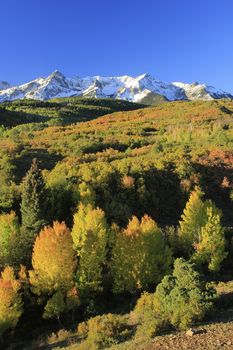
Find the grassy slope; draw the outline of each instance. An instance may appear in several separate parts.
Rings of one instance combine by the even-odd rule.
[[[178,332],[162,336],[159,336],[152,340],[144,341],[146,340],[134,340],[111,348],[108,350],[171,350],[215,350],[219,348],[222,348],[226,350],[232,350],[233,346],[233,322],[220,321],[210,324],[203,324],[198,327],[193,328],[198,333],[191,337],[186,335],[185,332]],[[75,350],[75,346],[71,347],[66,350]],[[231,313],[231,318],[233,316]]]
[[[10,127],[20,124],[36,122],[48,122],[56,124],[67,124],[94,119],[94,118],[117,111],[124,111],[133,110],[144,106],[124,101],[109,99],[94,99],[74,97],[72,98],[66,98],[54,99],[47,101],[25,100],[18,100],[11,102],[5,102],[0,105],[0,123],[5,126]]]
[[[208,322],[204,322],[192,328],[195,334],[191,337],[186,335],[186,332],[174,332],[158,336],[151,340],[140,339],[136,340],[132,340],[109,348],[109,350],[185,350],[215,350],[219,348],[222,348],[226,350],[233,350],[233,310],[231,307],[233,299],[233,281],[230,282],[217,284],[216,288],[219,299],[219,305]],[[68,347],[67,350],[75,350],[75,346]]]
[[[230,307],[232,301],[233,285],[233,281],[230,282],[220,284],[216,287],[220,298],[224,298],[224,302],[228,301],[228,307],[221,305],[221,308],[215,311],[208,322],[204,322],[192,328],[195,334],[192,336],[187,336],[185,332],[169,332],[151,339],[145,339],[141,338],[137,339],[133,339],[105,349],[112,350],[215,350],[222,347],[225,350],[233,350],[233,311]],[[74,337],[68,337],[68,338],[54,343],[49,346],[44,345],[41,349],[47,349],[51,348],[56,349],[75,350],[79,350],[79,346]]]
[[[144,153],[148,153],[151,149],[151,145],[156,145],[160,142],[167,148],[171,147],[175,150],[182,146],[187,145],[192,151],[194,155],[198,151],[202,152],[215,149],[232,150],[233,103],[228,103],[228,112],[224,110],[226,103],[216,102],[195,103],[183,102],[177,102],[173,103],[166,103],[159,107],[143,109],[130,112],[120,112],[102,117],[90,122],[69,126],[63,128],[57,127],[51,127],[46,129],[46,133],[49,137],[45,137],[45,130],[34,133],[34,138],[30,142],[31,146],[39,145],[39,146],[52,148],[64,156],[69,155],[75,155],[75,149],[79,148],[82,149],[82,158],[86,154],[97,153],[93,146],[93,152],[89,149],[82,147],[85,142],[94,145],[100,142],[104,147],[100,151],[108,148],[108,142],[112,143],[114,148],[113,140],[117,143],[132,149],[137,149],[145,146]],[[124,154],[123,150],[119,150],[126,157],[130,157],[131,153]],[[28,135],[23,134],[23,140],[28,141]],[[171,153],[169,159],[174,159],[175,155]],[[59,140],[62,147],[56,148]]]
[[[55,166],[51,173],[50,179],[63,175],[67,178],[78,177],[83,179],[96,177],[99,172],[101,176],[112,167],[124,173],[129,172],[134,173],[154,167],[158,169],[165,169],[168,163],[173,163],[174,171],[184,178],[183,183],[185,187],[187,181],[196,182],[195,178],[186,180],[185,174],[188,170],[186,164],[191,161],[194,168],[191,172],[204,183],[207,196],[215,201],[218,206],[229,211],[226,221],[229,221],[232,210],[229,193],[232,187],[233,177],[233,102],[227,101],[212,101],[208,102],[181,102],[165,103],[159,106],[124,112],[118,112],[98,118],[92,121],[65,126],[47,127],[41,124],[35,124],[19,126],[4,134],[0,141],[0,147],[10,153],[15,161],[19,181],[30,165],[32,158],[36,156],[41,162],[43,168],[51,169]],[[225,176],[228,182],[224,184]]]
[[[167,161],[175,159],[179,157],[179,151],[185,147],[189,147],[192,156],[201,158],[208,150],[208,158],[211,158],[210,152],[218,150],[219,154],[214,155],[220,157],[227,151],[231,152],[233,143],[233,121],[232,117],[233,113],[233,103],[229,102],[192,102],[181,102],[167,103],[158,107],[142,109],[130,112],[120,112],[111,114],[86,123],[73,125],[65,127],[49,127],[45,129],[44,127],[16,127],[9,135],[11,140],[16,132],[19,138],[17,142],[27,143],[33,148],[45,149],[54,151],[62,157],[73,156],[79,156],[83,163],[91,153],[93,162],[100,154],[104,158],[106,149],[111,148],[116,150],[115,159],[130,158],[135,156],[139,157],[145,154],[149,155],[153,148],[155,152],[168,155]],[[223,159],[226,164],[231,159]]]
[[[186,157],[194,163],[198,172],[202,172],[203,178],[209,180],[208,186],[209,194],[217,197],[215,201],[221,200],[227,191],[233,187],[233,102],[227,101],[212,101],[208,102],[183,102],[165,103],[159,106],[127,112],[118,112],[104,116],[92,121],[63,127],[46,127],[41,124],[35,124],[19,126],[3,133],[0,139],[0,148],[6,150],[15,162],[21,177],[26,172],[25,161],[29,165],[32,157],[37,155],[47,169],[55,166],[50,175],[52,179],[64,171],[66,177],[85,176],[91,179],[93,173],[100,173],[112,166],[123,170],[127,169],[148,168],[149,166],[164,167],[167,162],[173,162],[176,166],[181,167]],[[207,330],[190,338],[186,337],[184,333],[177,333],[161,336],[150,342],[132,340],[128,343],[119,345],[110,350],[123,350],[194,349],[200,349],[212,350],[217,348],[218,341],[222,344],[232,340],[233,323],[231,310],[221,316],[217,323],[200,325],[200,329]],[[230,183],[226,189],[221,183],[226,175]],[[232,349],[233,345],[224,345],[224,349]],[[70,349],[76,349],[73,345]]]

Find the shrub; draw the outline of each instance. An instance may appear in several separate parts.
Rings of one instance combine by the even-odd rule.
[[[83,350],[101,350],[112,345],[124,340],[131,335],[131,330],[129,326],[125,317],[123,316],[111,314],[106,314],[101,316],[97,316],[88,320],[87,324],[82,323],[78,328],[79,332],[83,333],[84,337],[87,333],[87,338],[81,345],[78,349]]]
[[[78,324],[77,331],[78,336],[83,337],[81,338],[86,338],[88,334],[89,326],[88,328],[88,323],[86,322],[82,322]]]
[[[72,333],[71,332],[64,329],[60,329],[57,333],[53,333],[49,336],[47,340],[48,344],[51,344],[57,342],[61,342],[68,339],[72,336]]]
[[[165,276],[159,285],[158,285],[154,294],[143,294],[138,301],[134,311],[138,323],[137,332],[139,334],[143,333],[151,337],[161,329],[170,325],[180,329],[187,329],[193,322],[201,320],[212,307],[215,294],[214,290],[212,288],[208,288],[202,280],[200,275],[194,268],[193,264],[182,259],[176,259],[174,266],[174,270],[172,275]]]
[[[154,336],[159,332],[161,328],[164,328],[165,324],[164,320],[161,319],[155,309],[154,302],[154,295],[146,292],[142,294],[140,298],[138,300],[135,308],[133,313],[136,318],[137,326],[136,336],[139,337],[148,337],[150,338]]]

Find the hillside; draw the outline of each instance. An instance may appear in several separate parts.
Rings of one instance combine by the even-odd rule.
[[[222,347],[225,350],[231,350],[233,346],[233,338],[232,334],[233,328],[233,314],[231,306],[233,285],[230,281],[229,283],[220,283],[217,288],[220,300],[223,299],[220,303],[221,307],[214,311],[207,321],[207,319],[192,328],[193,334],[190,335],[183,331],[168,330],[157,336],[151,339],[142,336],[108,347],[100,349],[102,350],[168,350],[172,349],[177,350],[215,350]],[[69,350],[80,350],[79,338],[74,333],[63,330],[58,333],[54,333],[47,338],[45,337],[29,345],[29,342],[22,342],[22,347],[24,346],[25,350],[34,350],[39,349],[43,350],[54,349],[58,350],[62,349]],[[224,305],[223,300],[228,302]]]
[[[49,125],[65,125],[90,120],[106,114],[112,113],[116,111],[127,111],[142,108],[143,105],[131,103],[130,102],[110,99],[96,99],[75,97],[71,98],[60,98],[47,101],[25,100],[18,100],[11,102],[7,102],[0,104],[0,124],[9,127],[15,126],[20,124],[42,122],[46,123]]]
[[[207,196],[215,200],[225,213],[224,220],[232,225],[231,213],[232,207],[230,196],[232,185],[232,123],[233,103],[228,101],[213,101],[211,102],[180,102],[166,103],[157,107],[142,109],[130,112],[119,112],[105,116],[89,122],[63,127],[46,127],[46,124],[31,124],[19,126],[3,132],[0,141],[1,149],[7,153],[16,167],[15,172],[19,181],[29,167],[33,157],[37,157],[41,161],[41,166],[50,169],[55,168],[47,175],[49,182],[59,178],[69,182],[72,177],[72,182],[83,180],[87,180],[95,186],[96,179],[100,176],[101,181],[106,181],[111,174],[118,172],[134,176],[138,187],[141,176],[145,179],[150,187],[149,178],[153,178],[151,186],[158,186],[155,181],[159,181],[159,185],[156,202],[163,202],[164,190],[171,191],[168,198],[172,203],[179,202],[181,209],[183,193],[188,192],[193,185],[201,182]],[[164,222],[168,212],[171,221],[176,222],[176,218],[179,214],[179,205],[176,212],[161,207],[158,203],[153,208],[154,199],[149,213],[156,217],[159,221]]]
[[[233,339],[232,335],[233,327],[233,321],[226,322],[224,319],[222,322],[217,322],[210,324],[204,324],[194,329],[195,335],[191,337],[187,336],[185,332],[181,332],[171,333],[166,335],[158,336],[151,340],[145,340],[145,339],[129,341],[123,344],[117,345],[110,348],[109,347],[104,349],[115,350],[166,350],[170,349],[175,350],[204,350],[215,350],[219,348],[223,348],[225,350],[231,350],[233,345]],[[70,350],[79,350],[77,345],[60,346],[61,343],[65,344],[72,343],[72,338],[62,342],[55,343],[54,346],[57,350],[61,349]],[[52,347],[46,346],[42,348],[45,350]],[[229,316],[231,320],[233,315]]]
[[[165,102],[156,106],[148,107],[123,101],[96,99],[65,98],[46,101],[15,101],[2,104],[5,114],[0,132],[0,267],[5,274],[0,275],[0,291],[10,284],[4,278],[16,279],[12,288],[18,298],[19,312],[15,323],[8,328],[16,328],[13,336],[10,329],[3,329],[6,348],[17,342],[38,343],[38,338],[47,339],[49,334],[63,328],[73,331],[68,336],[80,337],[75,332],[79,322],[85,335],[87,327],[81,323],[101,314],[93,326],[94,331],[103,317],[104,325],[108,324],[104,317],[110,317],[112,327],[123,328],[123,339],[130,342],[117,345],[113,350],[137,349],[158,350],[163,342],[168,349],[174,343],[177,349],[186,344],[190,347],[207,342],[213,349],[218,340],[226,343],[233,340],[220,335],[232,329],[232,314],[230,310],[232,290],[226,295],[229,318],[224,320],[214,318],[222,308],[212,286],[221,281],[233,280],[232,268],[233,264],[233,102],[229,100]],[[194,287],[188,293],[196,292],[198,297],[206,296],[200,303],[204,311],[198,309],[198,317],[194,314],[185,326],[204,320],[200,327],[208,331],[186,339],[184,332],[164,336],[155,328],[159,336],[152,340],[139,343],[132,336],[140,325],[139,321],[124,320],[135,310],[135,305],[143,290],[154,294],[167,276],[174,282],[178,277],[171,275],[175,263],[183,265],[184,273],[191,272],[190,282],[195,281]],[[182,238],[182,223],[185,219],[190,226],[191,238]],[[183,327],[178,323],[166,319],[161,321],[169,324],[169,332]],[[189,303],[182,301],[179,307],[185,309],[180,317],[185,317]],[[19,116],[24,113],[32,118],[28,124]],[[48,124],[58,117],[59,112],[63,123]],[[216,307],[214,315],[209,313],[209,305]],[[14,278],[7,265],[13,266],[15,270]],[[79,349],[89,349],[84,341]],[[184,279],[183,290],[189,287]],[[218,323],[211,325],[207,324],[210,320]]]

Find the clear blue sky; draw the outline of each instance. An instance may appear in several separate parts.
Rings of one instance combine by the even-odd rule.
[[[46,76],[56,69],[61,71],[68,76],[78,75],[82,76],[91,75],[120,75],[124,74],[137,75],[147,72],[164,81],[206,82],[233,92],[233,0],[227,0],[0,0],[0,80],[6,80],[14,84],[22,83],[40,76]]]

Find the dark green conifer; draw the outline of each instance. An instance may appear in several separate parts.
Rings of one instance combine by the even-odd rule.
[[[27,256],[30,260],[32,247],[36,236],[37,236],[41,229],[47,222],[46,218],[47,200],[45,185],[41,171],[38,167],[37,160],[34,158],[30,169],[27,173],[23,181],[22,186],[22,192],[21,211],[22,223],[21,232],[22,244],[25,251],[25,259]]]

